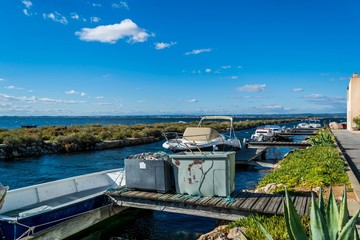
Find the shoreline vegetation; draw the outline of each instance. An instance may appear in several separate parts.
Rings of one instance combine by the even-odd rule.
[[[342,191],[345,185],[348,191],[352,191],[345,163],[341,156],[341,152],[336,144],[335,138],[329,129],[323,128],[317,132],[317,135],[313,136],[308,139],[312,146],[305,149],[299,149],[289,153],[283,160],[279,161],[278,165],[268,174],[260,180],[254,192],[277,193],[284,193],[285,188],[292,193],[289,195],[299,195],[313,193],[319,197],[321,189],[325,190],[325,198],[329,198],[329,192],[332,191],[337,199],[343,198]],[[224,222],[218,227],[210,233],[200,236],[198,240],[227,239],[247,239],[251,240],[260,239],[270,239],[265,236],[258,223],[260,222],[269,232],[273,239],[293,239],[288,236],[287,227],[284,216],[275,216],[253,215],[253,216],[242,218],[232,222]],[[308,235],[310,233],[310,221],[309,216],[303,216],[300,220]]]
[[[100,150],[151,143],[158,141],[163,140],[162,132],[183,132],[187,126],[197,126],[198,122],[192,122],[186,123],[174,122],[172,123],[164,123],[125,125],[116,125],[118,124],[106,125],[95,124],[87,125],[59,126],[33,127],[29,128],[5,129],[0,129],[0,160],[7,160],[37,156],[48,154],[68,153],[85,151]],[[254,120],[237,121],[233,124],[235,130],[247,129],[269,124],[281,124],[303,120],[302,118],[285,118],[283,119],[276,119]],[[203,122],[204,126],[212,127],[220,132],[226,131],[228,127],[228,122],[209,122]]]

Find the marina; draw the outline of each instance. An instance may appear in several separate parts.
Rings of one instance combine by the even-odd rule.
[[[122,212],[122,209],[131,208],[137,208],[147,210],[156,210],[155,215],[166,213],[171,214],[185,214],[194,218],[202,217],[207,218],[233,220],[254,213],[259,213],[267,215],[279,215],[283,214],[282,201],[281,195],[271,195],[263,193],[253,193],[241,191],[242,186],[236,185],[233,191],[226,192],[220,196],[207,197],[167,192],[162,193],[128,189],[122,188],[118,190],[107,191],[105,195],[112,201],[111,208],[107,205],[86,212],[77,216],[81,220],[72,219],[39,232],[33,232],[27,237],[30,239],[41,236],[53,236],[53,234],[63,234],[67,233],[71,235],[85,228],[91,226],[90,221],[94,223],[103,221]],[[296,145],[296,142],[290,142],[293,144],[278,142],[260,142],[268,146],[260,145],[239,150],[236,155],[236,165],[242,166],[246,165],[261,169],[265,167],[270,167],[286,153],[291,149],[306,147],[303,145]],[[296,209],[302,214],[307,214],[309,210],[310,199],[309,195],[293,197]],[[274,159],[268,159],[263,157],[267,155],[274,149],[278,156]],[[158,145],[152,151],[161,146],[161,142],[149,145]],[[113,211],[113,214],[108,214],[113,207],[119,210]],[[239,138],[245,136],[240,132],[236,132]],[[76,225],[80,221],[84,221],[83,225]],[[239,183],[238,176],[234,176],[237,183]],[[93,219],[87,222],[83,219]],[[282,148],[289,149],[284,152]],[[305,136],[293,136],[297,138]],[[251,131],[246,130],[249,135]],[[189,154],[195,153],[190,151]],[[135,149],[140,147],[133,147]]]

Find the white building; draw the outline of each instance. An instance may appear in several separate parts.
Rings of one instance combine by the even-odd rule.
[[[356,125],[353,121],[353,117],[360,116],[360,75],[359,77],[357,73],[354,73],[350,79],[347,91],[347,130],[348,130],[352,131],[353,129]]]

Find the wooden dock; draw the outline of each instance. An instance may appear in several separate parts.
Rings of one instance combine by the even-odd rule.
[[[205,197],[184,195],[180,194],[163,193],[129,190],[124,189],[116,191],[110,191],[106,193],[113,201],[113,203],[119,206],[154,210],[177,213],[228,220],[232,221],[255,213],[270,215],[283,215],[283,196],[278,194],[253,193],[247,192],[235,192],[232,196],[227,198],[223,197]],[[310,196],[293,196],[292,198],[296,209],[300,215],[305,215],[309,216],[309,212],[311,201]]]
[[[250,141],[246,143],[248,148],[264,148],[277,147],[295,148],[305,148],[311,146],[311,144],[309,143],[290,142],[260,142]]]

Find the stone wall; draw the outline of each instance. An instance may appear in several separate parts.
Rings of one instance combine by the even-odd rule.
[[[54,154],[76,152],[98,150],[102,150],[115,148],[119,148],[127,146],[131,146],[145,144],[155,142],[160,140],[154,137],[143,137],[141,138],[129,138],[122,140],[106,141],[86,146],[81,146],[78,144],[74,143],[62,145],[56,142],[49,142],[33,143],[29,145],[13,146],[9,146],[5,144],[0,144],[0,159],[5,160],[20,158],[24,158],[43,155],[48,154]]]

